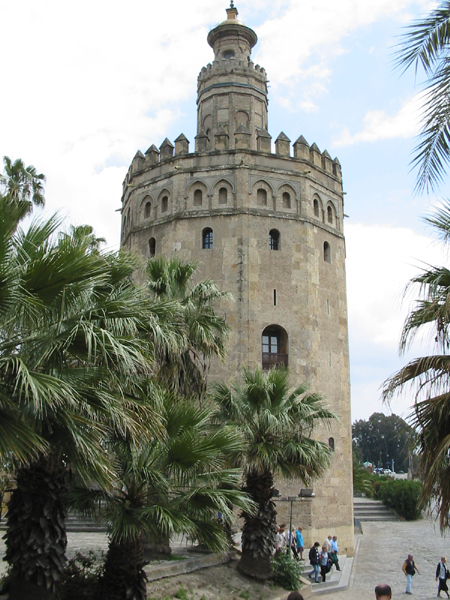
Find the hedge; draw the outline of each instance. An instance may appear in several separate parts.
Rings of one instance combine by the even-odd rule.
[[[420,481],[400,480],[389,479],[375,484],[375,497],[381,500],[386,506],[395,510],[397,514],[407,520],[415,520],[421,517],[419,502],[422,489],[422,485]]]

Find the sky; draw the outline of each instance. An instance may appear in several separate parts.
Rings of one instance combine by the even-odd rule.
[[[380,404],[380,384],[411,358],[427,351],[426,339],[413,347],[406,356],[399,356],[398,345],[402,325],[415,296],[404,297],[405,284],[426,264],[444,264],[447,256],[422,218],[450,192],[447,182],[435,196],[414,194],[415,174],[409,167],[420,126],[421,74],[401,73],[393,66],[393,53],[406,24],[428,13],[436,3],[424,0],[322,0],[319,4],[298,0],[236,0],[240,20],[256,31],[259,40],[253,51],[253,61],[265,67],[269,80],[269,130],[274,141],[282,130],[293,142],[301,135],[341,160],[345,194],[348,302],[352,396],[352,420],[368,418],[374,411],[405,416],[414,399],[410,393],[394,401],[390,407]],[[57,211],[72,224],[93,224],[98,237],[106,237],[109,249],[119,248],[122,181],[137,150],[144,152],[153,142],[158,148],[167,136],[172,142],[182,131],[194,146],[196,119],[196,83],[199,70],[214,58],[205,38],[209,30],[225,19],[226,0],[130,0],[126,3],[115,0],[79,0],[75,4],[56,0],[0,0],[1,33],[0,40],[2,92],[0,96],[0,157],[21,158],[47,176],[45,216]]]

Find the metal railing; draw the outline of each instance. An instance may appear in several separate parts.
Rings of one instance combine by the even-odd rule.
[[[288,354],[272,353],[266,353],[262,352],[262,367],[266,370],[281,365],[287,367],[288,365]]]

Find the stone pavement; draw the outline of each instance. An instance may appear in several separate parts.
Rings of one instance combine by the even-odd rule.
[[[406,578],[400,568],[408,553],[412,553],[421,574],[414,575],[412,589],[414,599],[421,600],[436,598],[437,586],[435,575],[436,566],[442,555],[450,557],[450,537],[442,538],[433,520],[427,518],[414,522],[362,522],[363,533],[360,537],[359,548],[354,560],[352,573],[348,590],[323,596],[324,600],[375,600],[374,589],[378,583],[386,582],[392,587],[393,599],[405,598]]]
[[[392,586],[394,599],[405,598],[406,579],[401,569],[404,560],[409,552],[413,553],[418,567],[421,572],[413,578],[413,599],[426,600],[436,597],[437,587],[435,580],[435,568],[442,554],[450,558],[450,537],[443,538],[432,520],[425,519],[415,522],[362,522],[363,533],[360,537],[358,552],[354,560],[352,573],[348,590],[323,596],[324,600],[374,600],[374,588],[378,583],[385,582]],[[98,552],[106,549],[106,536],[101,533],[77,533],[68,533],[68,555],[72,556],[75,551],[79,550],[85,553],[91,549]],[[4,541],[0,539],[0,555],[4,554]],[[0,562],[0,573],[5,570],[5,563]]]

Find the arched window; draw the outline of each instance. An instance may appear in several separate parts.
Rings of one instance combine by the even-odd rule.
[[[329,447],[332,452],[336,451],[335,450],[335,442],[333,437],[330,437],[328,441]]]
[[[236,55],[235,54],[233,50],[225,50],[223,53],[223,58],[228,59],[232,58]]]
[[[223,187],[222,186],[219,190],[219,204],[227,204],[227,198],[228,192],[227,188]]]
[[[212,249],[213,247],[213,230],[210,228],[204,228],[202,234],[202,248],[205,249]]]
[[[314,209],[314,217],[315,215],[318,219],[319,215],[320,217],[319,212],[319,203],[317,199],[314,199],[313,205]]]
[[[167,212],[168,208],[168,196],[164,196],[161,201],[161,212]]]
[[[154,237],[153,237],[151,238],[150,238],[148,243],[149,249],[149,253],[150,257],[151,257],[155,256],[156,248],[156,241]]]
[[[200,189],[196,189],[194,193],[194,206],[201,206],[202,204],[202,190]]]
[[[287,209],[291,208],[291,197],[289,193],[288,192],[284,192],[282,196],[283,206],[283,208]]]
[[[263,331],[262,338],[262,366],[264,370],[279,366],[288,366],[288,355],[287,351],[288,343],[288,337],[286,331],[281,327],[277,325],[270,325]]]
[[[280,248],[280,234],[278,230],[274,229],[271,229],[269,233],[269,246],[270,250],[279,250]]]
[[[323,249],[324,262],[325,261],[331,264],[331,250],[330,245],[328,242],[324,242]]]
[[[150,219],[151,211],[151,202],[146,202],[144,209],[144,218],[148,219],[149,217]]]
[[[328,206],[327,209],[327,219],[329,224],[332,224],[333,222],[333,212],[331,206]]]
[[[261,188],[257,190],[257,204],[261,206],[266,206],[267,204],[267,192],[265,189]]]

